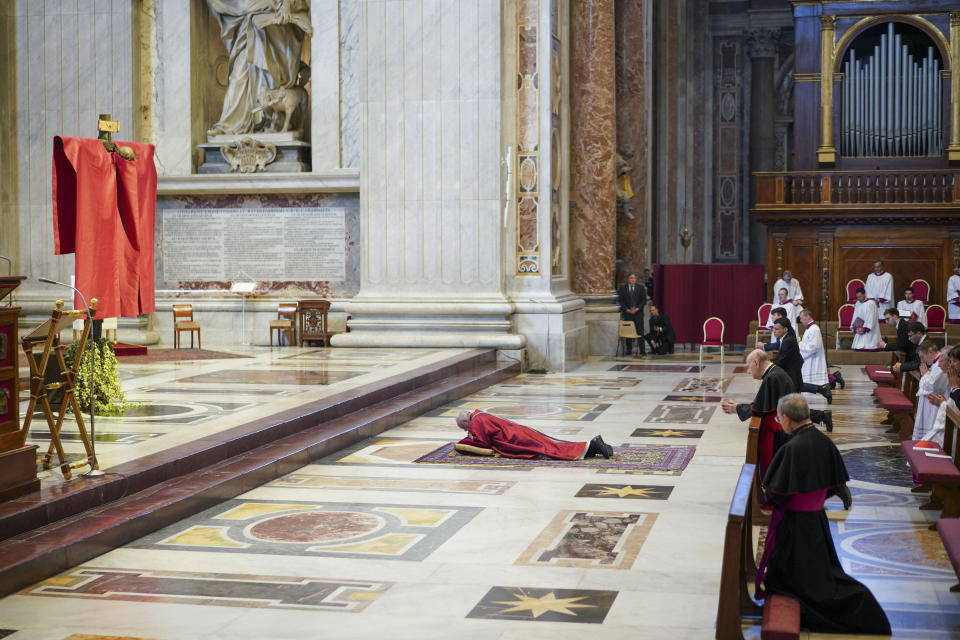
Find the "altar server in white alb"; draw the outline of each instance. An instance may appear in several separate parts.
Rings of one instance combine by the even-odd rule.
[[[877,345],[879,334],[879,329],[877,305],[872,299],[867,298],[864,288],[860,287],[856,291],[856,302],[851,326],[854,332],[854,337],[851,349],[857,350],[872,351],[878,350]]]
[[[810,311],[802,308],[798,315],[798,327],[804,327],[802,339],[799,344],[799,350],[803,358],[802,373],[803,386],[801,391],[820,394],[827,398],[828,403],[832,403],[832,394],[830,390],[826,358],[820,328],[815,322]]]
[[[865,285],[866,297],[876,302],[878,314],[882,314],[885,309],[894,305],[894,286],[892,274],[888,273],[884,271],[882,261],[879,260],[874,263],[874,272],[868,276]]]
[[[948,393],[950,389],[947,375],[940,365],[942,355],[939,348],[931,341],[921,343],[916,348],[921,361],[920,371],[922,375],[917,387],[917,402],[914,429],[912,439],[919,440],[934,427],[938,408],[929,398],[930,394],[942,396]]]
[[[928,325],[925,308],[922,301],[915,299],[914,289],[911,287],[907,287],[904,292],[904,300],[901,300],[897,305],[900,317],[907,319],[908,322],[916,321],[922,323],[926,328]]]
[[[960,323],[960,265],[954,266],[954,273],[949,279],[947,285],[947,290],[946,305],[948,312],[949,321],[952,323]]]
[[[787,290],[787,302],[793,305],[797,309],[797,314],[802,307],[804,302],[803,295],[799,281],[793,278],[791,271],[786,270],[782,272],[782,277],[776,281],[773,291],[775,298],[778,297],[778,293],[782,287]]]
[[[797,314],[799,308],[792,304],[788,300],[788,293],[786,288],[781,288],[777,290],[777,296],[775,300],[772,304],[774,309],[779,308],[783,308],[786,314],[786,318],[790,321],[791,326],[795,326]],[[771,311],[768,321],[767,328],[772,330],[774,323],[776,319]]]

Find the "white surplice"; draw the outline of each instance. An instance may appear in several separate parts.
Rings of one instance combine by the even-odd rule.
[[[939,365],[942,356],[938,356],[938,361],[931,365],[927,373],[922,376],[918,384],[917,393],[917,404],[914,429],[912,439],[917,440],[922,439],[924,434],[928,432],[934,425],[938,408],[925,397],[931,393],[946,395],[949,391],[949,383],[946,374]]]
[[[792,326],[796,329],[796,318],[800,308],[790,303],[781,303],[777,301],[772,304],[771,310],[781,307],[785,309],[786,313],[786,317],[790,322]],[[768,317],[768,322],[765,328],[773,330],[772,329],[775,319],[771,312]]]
[[[864,333],[854,333],[852,349],[857,350],[873,350],[877,349],[877,343],[880,339],[877,306],[873,300],[868,299],[863,302],[856,303],[852,322],[856,322],[857,318],[862,318]]]
[[[779,299],[779,292],[781,288],[787,289],[787,297],[791,304],[802,308],[803,295],[799,281],[795,278],[792,278],[789,284],[781,278],[776,281],[773,291],[773,299]]]
[[[907,302],[906,300],[902,300],[896,305],[899,312],[907,312],[910,314],[916,314],[916,320],[922,323],[926,327],[928,324],[925,308],[922,302],[916,299],[912,302]],[[903,313],[900,313],[901,317],[903,317]]]
[[[823,385],[828,383],[827,365],[821,333],[818,324],[811,322],[805,329],[798,347],[803,358],[802,373],[803,382],[816,385]]]
[[[882,314],[885,309],[894,306],[894,289],[893,276],[889,272],[885,272],[879,275],[872,273],[866,278],[865,289],[866,297],[876,301],[878,308],[878,314]]]
[[[960,320],[960,275],[952,275],[949,279],[947,285],[947,292],[946,307],[948,311],[949,320]]]
[[[938,443],[942,448],[944,439],[947,408],[948,405],[956,407],[955,403],[948,397],[937,409],[936,416],[932,427],[923,435],[921,439],[926,441]]]

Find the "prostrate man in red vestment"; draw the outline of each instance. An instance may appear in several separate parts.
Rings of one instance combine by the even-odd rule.
[[[746,359],[748,370],[753,378],[762,381],[759,389],[752,403],[735,403],[729,400],[724,400],[721,405],[722,410],[730,415],[736,413],[742,422],[752,416],[760,419],[758,449],[758,468],[761,478],[765,473],[776,451],[774,445],[775,434],[783,430],[777,419],[777,404],[780,398],[795,392],[794,385],[789,374],[780,367],[771,362],[770,355],[759,349],[751,352]]]
[[[542,457],[564,460],[574,460],[597,456],[609,458],[613,455],[613,448],[604,442],[600,435],[595,436],[590,442],[572,442],[556,439],[535,430],[489,414],[479,410],[471,412],[463,411],[457,416],[457,425],[469,434],[457,443],[456,449],[462,452],[491,455],[481,450],[491,450],[504,457],[532,459]]]

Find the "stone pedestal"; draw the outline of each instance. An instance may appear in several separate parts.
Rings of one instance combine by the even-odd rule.
[[[297,131],[288,133],[258,133],[238,135],[222,135],[208,136],[207,142],[197,145],[203,154],[204,159],[197,171],[202,174],[219,173],[232,173],[237,171],[229,156],[230,150],[235,150],[236,162],[241,162],[240,173],[286,173],[309,172],[311,167],[311,157],[310,144],[300,140]],[[272,160],[268,160],[267,153],[274,156]]]

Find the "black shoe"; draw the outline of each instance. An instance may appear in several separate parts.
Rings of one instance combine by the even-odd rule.
[[[587,450],[584,455],[584,458],[597,456],[601,456],[608,459],[612,456],[613,452],[612,448],[604,442],[601,436],[599,434],[590,440]]]
[[[832,404],[833,398],[832,393],[828,384],[820,386],[819,393],[827,399],[828,404]]]
[[[845,389],[845,382],[843,377],[840,371],[838,370],[833,374],[837,382],[840,386],[841,390]]]
[[[830,410],[823,411],[822,422],[828,432],[833,432],[833,428],[832,411]]]

